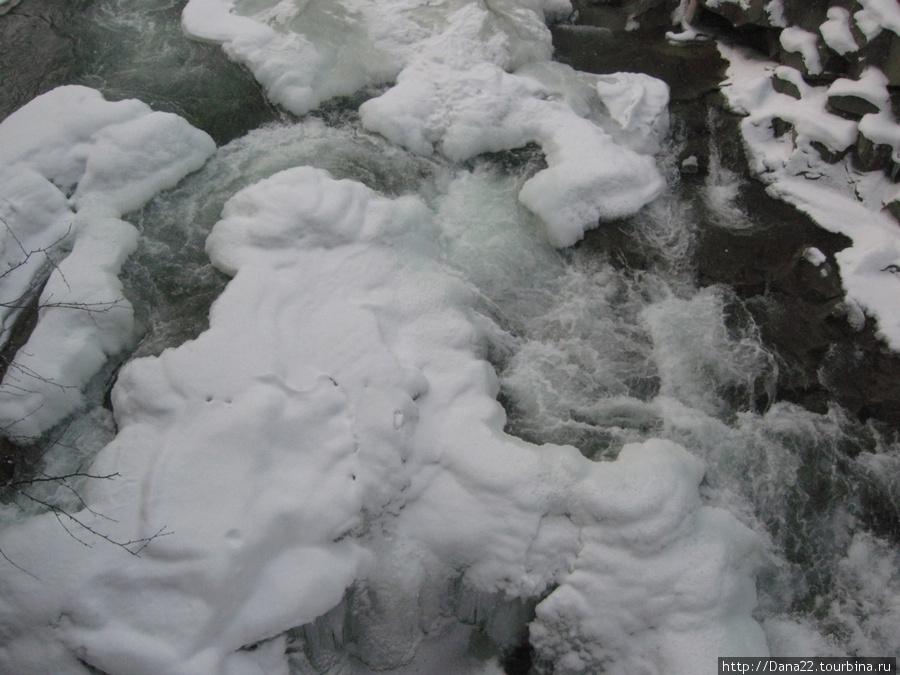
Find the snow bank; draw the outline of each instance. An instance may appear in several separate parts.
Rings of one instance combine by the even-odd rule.
[[[652,157],[628,148],[629,140],[616,141],[611,134],[630,135],[634,148],[655,150],[659,131],[665,127],[668,90],[662,82],[636,75],[596,76],[577,74],[564,66],[538,63],[527,64],[510,74],[504,70],[513,54],[492,52],[494,45],[481,39],[492,14],[472,4],[451,16],[448,28],[424,43],[416,57],[398,77],[396,85],[386,93],[360,106],[362,123],[396,143],[424,155],[436,150],[458,162],[484,152],[512,149],[535,141],[544,151],[549,167],[524,184],[519,200],[538,215],[546,226],[551,244],[558,247],[571,246],[600,221],[632,214],[659,194],[664,186]],[[613,121],[605,129],[598,119],[591,119],[591,110],[604,105]]]
[[[660,194],[664,183],[649,153],[655,152],[668,97],[663,84],[641,76],[581,76],[565,66],[550,63],[552,43],[545,19],[563,14],[568,3],[505,0],[487,5],[475,2],[438,4],[424,14],[418,3],[356,3],[349,0],[331,0],[328,11],[305,5],[261,3],[250,7],[226,0],[192,0],[184,10],[183,24],[190,35],[223,43],[228,54],[249,67],[273,99],[299,114],[334,96],[352,94],[365,86],[393,82],[390,90],[360,106],[362,124],[397,144],[424,156],[439,152],[454,161],[535,142],[543,148],[550,168],[524,187],[521,201],[544,220],[552,244],[561,247],[572,245],[599,222],[632,214]],[[611,118],[594,115],[605,99],[615,108]]]
[[[859,82],[839,80],[828,89],[806,85],[796,71],[746,59],[737,51],[720,45],[723,56],[729,60],[728,81],[723,88],[732,106],[746,115],[742,123],[742,131],[754,172],[769,185],[768,190],[772,195],[786,200],[808,214],[825,229],[846,234],[854,244],[836,255],[850,308],[860,307],[877,321],[878,334],[894,350],[900,349],[900,316],[895,301],[900,289],[900,237],[895,220],[879,210],[883,204],[859,202],[854,182],[847,178],[855,173],[847,167],[848,159],[833,165],[825,163],[810,143],[815,139],[835,151],[847,148],[856,139],[857,129],[872,133],[874,142],[888,142],[896,137],[884,117],[888,112],[865,116],[860,124],[828,114],[825,110],[827,95],[851,94],[863,97],[877,105],[885,105],[884,75],[875,70],[868,70]],[[802,95],[800,100],[775,92],[771,83],[773,74],[795,84]],[[776,136],[771,121],[777,117],[794,124],[796,139]],[[879,175],[877,180],[888,181]]]
[[[234,277],[212,308],[209,329],[192,342],[124,367],[113,395],[119,434],[98,456],[93,471],[120,473],[121,480],[93,482],[85,498],[92,511],[78,514],[85,522],[124,541],[167,530],[136,558],[110,545],[86,551],[47,513],[0,532],[1,550],[23,568],[0,576],[0,671],[80,672],[75,658],[107,673],[286,673],[285,631],[341,609],[343,598],[354,607],[346,638],[356,644],[356,656],[375,670],[407,663],[426,634],[454,611],[435,598],[455,585],[481,597],[536,598],[547,592],[530,630],[539,658],[556,663],[556,672],[692,672],[713,668],[717,655],[766,654],[765,639],[752,618],[757,539],[728,513],[699,503],[703,463],[672,442],[653,440],[625,447],[616,463],[592,463],[571,447],[533,446],[504,434],[495,374],[482,357],[483,337],[472,320],[473,291],[436,261],[438,235],[429,211],[417,198],[384,199],[356,182],[334,180],[323,171],[299,167],[274,175],[232,197],[207,243],[212,261]]]
[[[83,388],[110,356],[119,352],[133,339],[133,316],[117,277],[121,265],[136,246],[137,230],[119,217],[138,208],[160,190],[173,186],[186,174],[200,167],[216,148],[210,138],[173,114],[154,112],[141,101],[106,102],[97,90],[68,85],[43,94],[0,123],[0,215],[4,223],[0,261],[5,272],[0,289],[7,304],[40,293],[39,321],[27,343],[14,358],[0,387],[0,427],[13,436],[36,437],[80,406]],[[5,341],[16,312],[5,311],[3,324]]]

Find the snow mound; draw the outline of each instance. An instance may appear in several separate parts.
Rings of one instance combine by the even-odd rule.
[[[842,7],[830,7],[827,12],[827,20],[820,27],[820,31],[827,46],[840,55],[856,52],[859,48],[854,39],[850,27],[850,12]]]
[[[756,601],[753,574],[759,541],[727,512],[701,505],[698,491],[704,465],[681,447],[661,439],[627,446],[615,463],[591,463],[572,447],[533,446],[505,434],[495,375],[483,358],[483,339],[472,318],[473,292],[436,260],[436,232],[430,211],[416,198],[385,199],[356,182],[335,180],[321,170],[297,167],[261,181],[232,197],[207,242],[211,260],[234,277],[212,308],[209,329],[192,342],[125,366],[113,394],[119,434],[98,456],[92,471],[121,474],[122,480],[93,482],[79,517],[121,541],[156,537],[138,558],[109,545],[86,551],[47,513],[0,532],[0,548],[24,570],[3,575],[0,616],[4,631],[0,670],[25,673],[38,652],[45,672],[80,672],[77,660],[108,673],[287,673],[286,632],[331,615],[343,626],[342,602],[355,607],[344,639],[355,643],[355,656],[375,670],[408,663],[425,636],[453,611],[434,599],[454,585],[480,597],[543,599],[530,630],[540,658],[557,663],[557,672],[694,672],[711,669],[718,655],[765,654],[765,637],[749,615]]]
[[[781,31],[779,38],[780,44],[785,51],[792,53],[799,53],[808,72],[813,75],[817,75],[823,73],[823,68],[818,50],[817,37],[814,33],[809,32],[795,26],[790,26]]]

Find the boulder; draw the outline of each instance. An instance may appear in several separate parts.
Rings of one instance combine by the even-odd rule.
[[[891,172],[893,165],[892,157],[893,149],[890,145],[875,143],[868,138],[860,131],[852,158],[854,167],[862,171],[867,171],[884,170],[887,172]]]
[[[776,137],[781,137],[788,133],[792,133],[795,144],[796,142],[796,135],[793,124],[779,117],[772,117],[772,126]]]
[[[883,210],[891,215],[900,223],[900,191],[896,191],[893,196],[886,199],[884,203]]]
[[[859,120],[865,115],[878,113],[880,109],[873,103],[859,96],[851,95],[829,95],[826,108],[830,113],[838,115],[846,119]]]
[[[858,67],[861,71],[864,66],[877,66],[887,77],[889,87],[900,87],[900,36],[889,30],[882,30],[879,34],[859,50],[859,63]]]
[[[772,84],[773,88],[776,92],[790,96],[800,101],[802,95],[798,86],[794,82],[779,76],[777,69],[772,79]]]
[[[847,154],[849,150],[837,151],[828,148],[824,143],[817,141],[811,141],[810,145],[820,156],[824,161],[830,164],[835,164],[841,161]]]

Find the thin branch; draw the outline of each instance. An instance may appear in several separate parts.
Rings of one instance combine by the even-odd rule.
[[[33,496],[23,490],[17,489],[16,491],[28,499],[49,509],[54,515],[61,525],[72,538],[89,548],[94,548],[91,544],[81,539],[72,532],[62,519],[65,518],[74,523],[92,535],[104,540],[111,544],[119,547],[136,557],[155,539],[161,536],[166,536],[173,533],[165,531],[165,526],[149,537],[122,542],[116,540],[109,535],[95,529],[67,511],[48,502]],[[142,544],[137,550],[127,548],[136,544]]]
[[[107,313],[113,309],[120,306],[125,300],[122,296],[109,301],[100,301],[91,303],[85,302],[67,302],[63,301],[55,302],[42,302],[38,305],[38,309],[50,308],[71,309],[93,313]],[[21,310],[29,308],[29,303],[19,303],[27,295],[24,294],[15,300],[6,302],[0,302],[0,307],[4,308]]]
[[[71,473],[59,476],[49,476],[45,474],[40,478],[34,478],[22,481],[17,481],[6,484],[11,487],[16,487],[21,485],[25,485],[44,482],[55,482],[62,483],[67,479],[77,477],[82,477],[98,479],[112,479],[121,475],[118,472],[105,475],[97,475],[77,470]]]
[[[0,223],[2,223],[25,257],[18,262],[13,264],[6,270],[0,273],[0,280],[10,274],[16,269],[26,264],[33,255],[43,254],[51,267],[60,274],[63,282],[69,289],[70,287],[64,275],[59,268],[57,263],[50,254],[51,250],[60,245],[71,235],[72,229],[72,224],[68,226],[66,232],[48,245],[30,251],[26,250],[24,246],[6,220],[0,217]]]
[[[20,486],[51,482],[56,483],[70,491],[82,506],[93,515],[104,519],[111,522],[118,522],[114,518],[98,512],[92,509],[84,500],[76,489],[66,481],[69,479],[77,477],[112,480],[120,475],[118,472],[104,475],[92,474],[87,472],[81,471],[79,466],[77,470],[68,474],[57,476],[52,476],[41,472],[41,477],[37,477],[25,480],[8,482],[5,487],[12,488],[28,497],[29,495],[18,489]]]
[[[36,580],[41,581],[41,579],[22,567],[16,563],[5,554],[1,548],[0,551],[0,557],[1,557],[14,567],[23,572],[27,574]]]

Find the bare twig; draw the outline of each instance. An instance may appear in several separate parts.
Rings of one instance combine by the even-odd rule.
[[[140,553],[154,540],[159,537],[168,535],[173,533],[165,531],[165,525],[151,536],[122,542],[96,529],[68,511],[46,501],[36,497],[21,489],[16,489],[17,492],[26,498],[50,510],[62,526],[71,537],[88,548],[93,548],[93,545],[80,538],[70,529],[65,520],[70,521],[91,535],[97,537],[126,551],[136,557],[140,557]],[[137,544],[142,544],[135,550],[128,548]],[[96,513],[92,510],[88,509],[92,513]]]
[[[8,496],[16,495],[14,502],[20,508],[29,501],[52,513],[60,525],[70,537],[88,548],[93,548],[90,537],[96,538],[118,547],[137,558],[154,539],[171,534],[164,526],[148,537],[122,541],[96,527],[90,521],[90,516],[113,523],[115,519],[91,508],[84,499],[75,480],[115,480],[119,473],[99,474],[78,468],[65,474],[55,475],[40,471],[28,478],[21,478],[22,469],[14,470],[4,484],[0,481],[0,490],[5,490]],[[41,298],[47,282],[54,270],[70,292],[71,288],[57,261],[58,254],[64,247],[72,232],[71,224],[65,233],[49,244],[32,250],[27,249],[7,221],[0,217],[0,221],[21,253],[21,259],[7,263],[7,267],[0,272],[0,282],[31,262],[35,256],[43,256],[44,260],[32,274],[27,289],[14,299],[0,302],[0,309],[25,312],[37,316],[36,310],[55,309],[82,311],[92,315],[111,312],[126,301],[121,297],[103,302],[70,302],[54,299],[53,294]],[[28,381],[54,385],[64,390],[72,387],[57,382],[16,361],[11,355],[5,355],[1,375],[3,379],[2,387],[9,393],[31,394],[34,390],[28,386]],[[73,495],[79,507],[78,511],[54,503],[49,498],[40,496],[30,489],[45,483],[55,483]],[[0,430],[0,434],[18,447],[17,452],[28,446],[30,439],[15,436],[11,431],[17,423],[34,414],[35,410]],[[33,467],[52,447],[59,445],[68,427],[64,427],[54,438],[45,439],[46,446],[38,455],[27,462]],[[16,568],[37,579],[35,575],[22,567],[0,549],[0,557]],[[30,333],[13,346],[19,354]],[[0,336],[10,332],[10,328],[4,326],[0,331]]]

